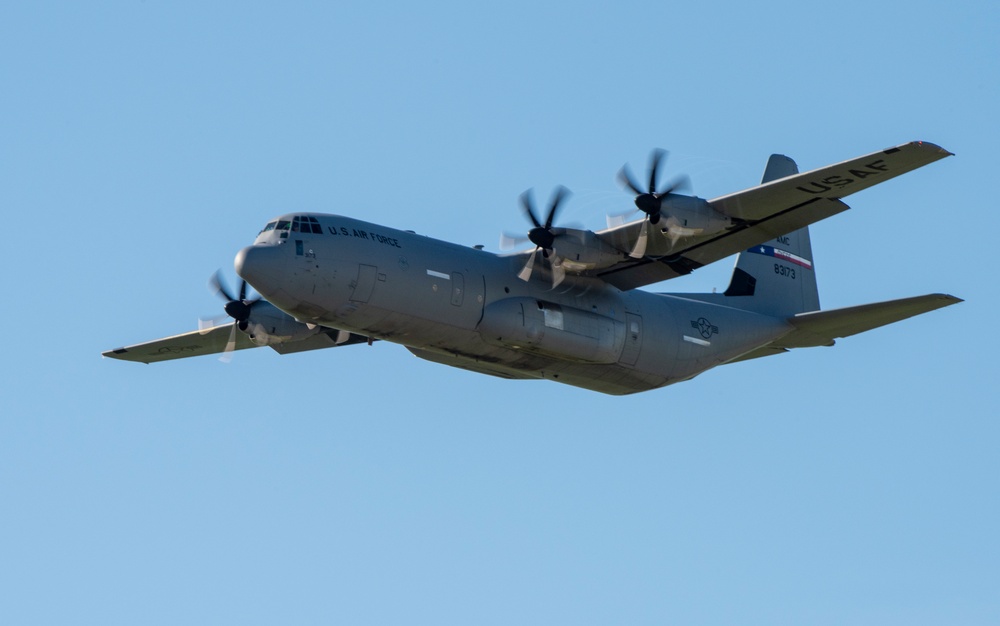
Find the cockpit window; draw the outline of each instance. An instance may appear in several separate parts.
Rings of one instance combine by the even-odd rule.
[[[317,234],[322,234],[322,229],[316,218],[311,216],[294,216],[291,230],[294,232],[299,232]]]
[[[258,236],[271,231],[279,231],[281,239],[287,239],[289,232],[306,233],[321,235],[323,231],[321,226],[316,218],[311,216],[293,216],[291,220],[278,220],[270,222],[258,233]]]

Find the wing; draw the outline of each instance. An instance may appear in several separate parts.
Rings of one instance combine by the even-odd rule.
[[[670,255],[659,258],[625,259],[613,266],[593,273],[619,289],[631,289],[687,274],[696,269],[849,209],[840,199],[849,195],[951,155],[947,150],[928,142],[912,142],[833,165],[783,178],[742,191],[710,200],[708,204],[719,213],[738,221],[739,225],[723,232],[701,237],[691,237],[680,240]],[[596,233],[602,240],[620,250],[631,250],[640,235],[642,220]]]
[[[223,353],[231,335],[232,328],[235,322],[231,322],[202,331],[195,331],[104,352],[103,356],[124,360],[149,363],[210,354]],[[237,332],[235,350],[258,347],[245,333]]]
[[[107,351],[101,354],[106,357],[145,363],[150,363],[204,355],[223,353],[231,335],[233,322],[202,331],[194,331],[170,337]],[[366,337],[344,331],[328,330],[299,341],[271,344],[270,347],[280,354],[286,354],[367,342]],[[236,332],[236,350],[260,347],[243,332]]]

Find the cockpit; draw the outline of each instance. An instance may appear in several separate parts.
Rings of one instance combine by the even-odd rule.
[[[289,238],[289,233],[323,235],[323,230],[316,217],[305,215],[295,215],[288,220],[287,216],[267,223],[263,229],[258,233],[255,243],[280,243]]]

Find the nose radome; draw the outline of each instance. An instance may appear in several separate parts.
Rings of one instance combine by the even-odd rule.
[[[277,265],[279,246],[265,246],[255,245],[241,249],[237,254],[234,260],[234,267],[237,274],[245,280],[259,292],[266,289],[278,269]]]

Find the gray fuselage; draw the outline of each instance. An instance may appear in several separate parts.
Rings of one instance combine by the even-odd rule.
[[[291,231],[292,214],[277,219],[236,257],[236,271],[269,302],[300,321],[401,344],[418,356],[444,364],[508,378],[547,379],[610,394],[630,394],[686,380],[710,368],[737,358],[791,331],[786,320],[705,301],[711,297],[655,294],[639,290],[622,291],[598,279],[569,274],[556,289],[542,260],[528,282],[517,278],[526,255],[500,255],[346,217],[313,213],[296,215],[302,224]]]

